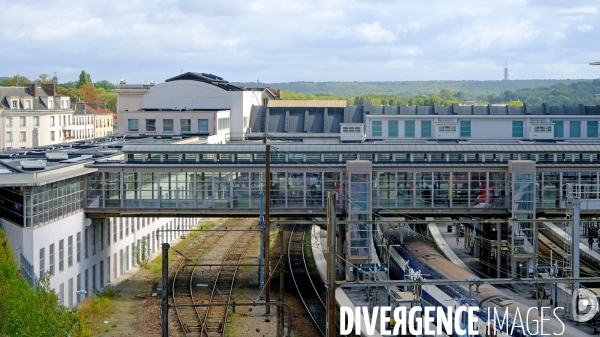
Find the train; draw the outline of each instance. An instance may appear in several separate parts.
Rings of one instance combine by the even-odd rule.
[[[478,329],[479,335],[459,335],[455,333],[451,336],[463,337],[478,336],[487,337],[491,336],[498,337],[512,336],[517,337],[541,337],[548,334],[561,334],[565,336],[574,336],[583,332],[561,322],[562,312],[554,314],[553,308],[544,310],[544,327],[540,330],[536,325],[535,320],[539,321],[538,310],[523,304],[490,284],[481,284],[478,289],[473,285],[470,290],[468,285],[430,286],[425,285],[411,290],[419,293],[424,306],[444,307],[473,306],[479,306]],[[459,267],[442,255],[418,233],[406,227],[388,230],[389,224],[377,224],[373,236],[380,255],[389,253],[389,272],[397,279],[450,279],[459,280],[476,279],[479,277],[464,269]],[[466,328],[467,318],[465,313],[460,319],[462,329]],[[493,319],[495,312],[499,319],[488,321],[488,312]],[[388,243],[392,249],[384,249]],[[506,312],[508,317],[504,317]]]

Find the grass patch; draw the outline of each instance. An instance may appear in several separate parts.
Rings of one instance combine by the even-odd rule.
[[[312,230],[310,230],[305,233],[303,245],[304,245],[304,250],[305,260],[310,271],[311,270],[317,270],[316,264],[313,256],[311,236],[312,236]]]
[[[182,240],[172,247],[174,249],[180,251],[184,251],[192,244],[203,234],[206,233],[203,231],[191,231],[186,234],[186,238]],[[162,270],[162,255],[160,255],[148,263],[148,269],[154,274],[161,274]],[[197,226],[195,229],[201,229],[206,230],[210,229],[216,225],[216,223],[212,221],[205,221]],[[170,253],[168,259],[170,265],[175,259],[177,254]]]
[[[224,336],[234,337],[238,336],[238,332],[239,326],[243,319],[243,317],[238,313],[231,313],[225,326],[225,331]]]
[[[79,309],[85,318],[89,326],[92,331],[92,335],[94,335],[95,329],[105,329],[106,327],[103,323],[114,311],[116,307],[116,300],[119,296],[110,285],[105,287],[103,291],[95,291],[94,293],[96,297],[86,300],[79,305]]]

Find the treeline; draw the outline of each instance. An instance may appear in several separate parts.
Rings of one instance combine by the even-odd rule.
[[[82,337],[91,335],[90,331],[82,314],[73,309],[67,308],[59,304],[57,295],[53,291],[49,290],[47,277],[38,286],[31,288],[26,280],[20,276],[10,245],[3,231],[0,229],[0,336],[35,336],[46,337],[63,336]]]
[[[347,82],[306,82],[250,83],[231,82],[235,85],[243,85],[252,88],[269,86],[297,93],[323,94],[338,97],[354,97],[367,94],[378,94],[409,98],[419,95],[428,96],[432,94],[439,95],[440,90],[446,88],[454,92],[465,91],[471,99],[504,92],[508,90],[514,92],[521,89],[555,85],[560,82],[567,84],[575,83],[579,80],[543,79],[545,80],[511,80],[505,81],[501,80],[491,81],[413,81]]]
[[[17,74],[16,76],[2,78],[1,86],[25,86],[33,82],[39,85],[48,84],[57,84],[57,89],[59,95],[64,96],[69,96],[72,103],[82,101],[90,103],[105,102],[107,109],[116,113],[117,94],[111,91],[117,87],[114,83],[104,80],[93,82],[89,73],[82,71],[79,76],[78,81],[74,81],[58,84],[56,77],[50,77],[46,74],[40,74],[37,79],[32,81],[28,78]]]
[[[545,86],[534,88],[530,88],[520,89],[514,92],[508,90],[500,93],[478,97],[478,99],[484,103],[492,103],[490,104],[504,103],[517,101],[531,105],[539,105],[543,103],[547,103],[551,105],[575,105],[579,104],[590,105],[596,105],[599,103],[600,85],[600,79],[596,79],[591,81],[580,81],[568,84],[560,82],[551,86]]]

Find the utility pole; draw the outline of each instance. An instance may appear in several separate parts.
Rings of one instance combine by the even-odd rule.
[[[270,247],[270,200],[271,202],[270,195],[270,166],[271,158],[270,154],[271,150],[270,145],[266,145],[265,156],[265,228],[264,232],[265,252],[265,294],[266,310],[265,314],[270,316],[270,251],[269,253]],[[263,141],[266,142],[266,134]]]
[[[260,193],[260,214],[259,219],[260,241],[259,272],[259,289],[260,293],[259,298],[264,300],[264,290],[263,288],[265,284],[264,273],[264,253],[265,249],[264,226],[264,193]]]
[[[162,280],[161,309],[161,313],[162,337],[169,337],[168,318],[168,252],[171,246],[167,243],[162,243]]]
[[[283,230],[283,226],[280,226],[279,236],[280,250],[280,273],[279,275],[280,279],[279,288],[280,286],[279,302],[284,303],[284,271],[285,266],[284,251],[284,243]],[[278,331],[277,336],[284,336],[284,307],[285,306],[281,305],[277,307]]]
[[[335,290],[336,272],[335,263],[336,241],[336,196],[335,192],[328,192],[327,205],[327,232],[328,236],[327,255],[327,287],[326,310],[327,320],[326,337],[335,337],[336,320],[335,317],[336,304],[335,299]]]

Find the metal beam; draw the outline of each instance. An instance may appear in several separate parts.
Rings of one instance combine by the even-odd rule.
[[[335,263],[336,257],[336,196],[335,192],[328,192],[327,203],[327,233],[328,237],[327,244],[327,282],[326,305],[326,314],[327,318],[326,337],[335,337],[336,319],[335,320],[336,303],[335,299],[336,273]]]
[[[353,281],[340,284],[339,287],[344,288],[355,288],[379,286],[384,287],[388,285],[395,286],[404,286],[427,285],[435,286],[444,285],[464,285],[487,284],[495,285],[498,284],[504,285],[508,284],[512,285],[521,284],[573,283],[577,282],[581,283],[586,282],[600,282],[600,277],[583,277],[581,278],[550,278],[546,279],[536,278],[538,279],[532,278],[514,279],[504,278],[472,280],[453,280],[449,279],[437,280],[395,280],[372,282]]]

